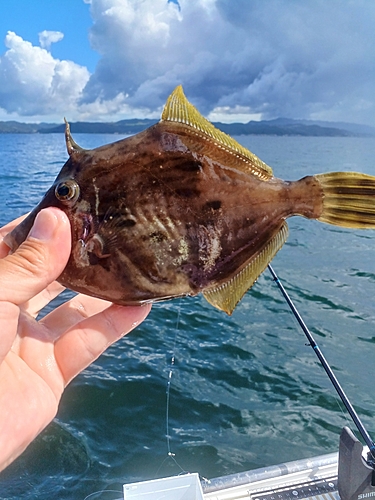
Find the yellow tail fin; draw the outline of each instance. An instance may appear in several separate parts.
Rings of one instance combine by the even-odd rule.
[[[375,229],[375,177],[369,175],[353,172],[331,172],[333,173],[319,174],[314,176],[319,180],[323,191],[323,210],[321,215],[318,220],[343,227],[354,228]]]

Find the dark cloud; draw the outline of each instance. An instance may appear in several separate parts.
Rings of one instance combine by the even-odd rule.
[[[266,119],[277,116],[329,118],[374,123],[375,57],[375,4],[370,1],[317,0],[313,2],[302,2],[295,0],[216,0],[180,0],[179,5],[163,0],[128,1],[112,0],[90,0],[94,23],[91,33],[92,46],[101,53],[102,57],[85,90],[85,102],[91,102],[98,98],[111,100],[120,92],[126,95],[128,105],[153,109],[161,105],[174,85],[182,82],[190,98],[206,113],[216,108],[247,107],[250,113],[262,113]]]

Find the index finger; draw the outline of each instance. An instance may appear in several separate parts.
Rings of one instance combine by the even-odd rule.
[[[147,304],[140,306],[119,306],[114,304],[106,309],[77,323],[56,341],[55,346],[55,358],[57,362],[65,384],[66,385],[80,372],[100,356],[100,354],[114,342],[133,329],[146,318],[151,309],[151,304]]]

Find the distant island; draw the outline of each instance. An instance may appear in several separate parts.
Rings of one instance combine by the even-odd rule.
[[[256,121],[251,121],[247,123],[228,123],[215,122],[214,125],[221,130],[232,136],[245,135],[308,136],[348,137],[369,136],[375,136],[375,127],[341,122],[328,122],[279,118],[274,120]],[[131,135],[139,132],[155,124],[158,120],[144,119],[130,119],[114,122],[74,122],[70,123],[72,134],[85,133],[112,134]],[[23,123],[15,121],[0,121],[0,133],[8,134],[63,133],[65,129],[65,124],[45,123]]]

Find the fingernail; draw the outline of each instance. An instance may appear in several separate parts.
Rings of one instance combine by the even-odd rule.
[[[45,241],[49,240],[53,237],[58,222],[57,218],[55,214],[49,210],[41,210],[37,215],[34,222],[33,226],[28,236],[36,239]]]

